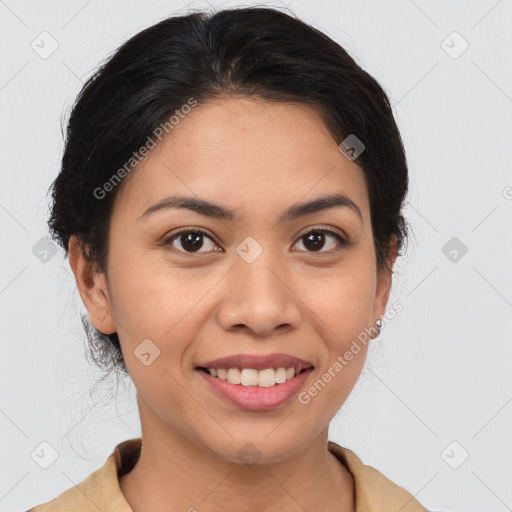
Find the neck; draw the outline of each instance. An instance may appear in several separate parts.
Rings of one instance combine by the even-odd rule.
[[[174,430],[153,428],[145,430],[142,421],[142,445],[139,459],[132,471],[120,477],[120,487],[133,512],[151,511],[156,512],[170,511],[211,512],[221,509],[226,512],[254,512],[264,510],[268,512],[291,510],[354,512],[354,484],[352,475],[338,459],[327,450],[328,428],[324,429],[311,443],[284,460],[249,465],[224,459],[204,446],[190,440]]]

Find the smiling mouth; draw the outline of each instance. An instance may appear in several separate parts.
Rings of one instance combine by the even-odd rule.
[[[268,368],[261,370],[249,368],[215,368],[197,367],[196,369],[204,372],[215,378],[229,382],[231,384],[243,386],[267,388],[277,386],[295,378],[298,375],[306,371],[313,370],[313,365],[306,368],[298,367],[290,367]]]

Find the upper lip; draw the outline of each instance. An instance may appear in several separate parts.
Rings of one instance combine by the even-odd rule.
[[[282,367],[287,368],[297,368],[298,366],[299,371],[314,366],[309,362],[297,357],[282,353],[275,353],[266,355],[238,354],[220,358],[202,363],[197,366],[199,368],[213,368],[217,369],[242,368],[247,368],[261,370],[272,368],[278,368]]]

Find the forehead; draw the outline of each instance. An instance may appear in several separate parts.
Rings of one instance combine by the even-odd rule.
[[[195,195],[224,205],[239,212],[241,219],[247,211],[280,212],[290,204],[310,200],[322,195],[343,192],[359,206],[365,218],[369,213],[366,184],[362,169],[341,152],[318,112],[309,106],[296,103],[271,102],[243,97],[223,97],[197,105],[166,134],[126,179],[116,201],[119,213],[138,217],[151,205],[171,194]]]

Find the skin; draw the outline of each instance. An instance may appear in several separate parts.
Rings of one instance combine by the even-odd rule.
[[[295,398],[276,408],[257,412],[237,408],[216,395],[195,368],[201,362],[237,353],[266,354],[281,351],[312,362],[315,369],[301,389],[306,390],[343,354],[362,331],[384,315],[391,284],[391,272],[396,256],[396,245],[390,240],[389,270],[377,272],[367,189],[362,169],[343,155],[317,112],[302,104],[274,103],[240,97],[223,97],[196,106],[124,181],[115,202],[111,221],[110,246],[106,276],[87,263],[75,236],[69,246],[70,263],[93,325],[104,333],[118,332],[127,368],[137,390],[143,442],[140,460],[131,472],[119,478],[121,489],[134,512],[171,510],[230,511],[354,511],[353,477],[326,448],[329,423],[348,397],[361,372],[367,352],[366,346],[305,406]],[[147,208],[171,194],[195,195],[236,211],[236,220],[214,219],[186,209],[163,210],[139,219]],[[335,207],[288,222],[278,222],[281,213],[291,205],[336,192],[347,194],[360,208],[362,219],[349,207]],[[180,237],[165,245],[161,241],[182,227],[203,228],[208,233],[197,253]],[[345,247],[328,233],[316,252],[302,235],[327,225],[349,241]],[[250,265],[236,253],[237,246],[250,235],[264,250]],[[161,352],[149,366],[143,365],[133,351],[148,337]],[[252,466],[243,465],[237,454],[249,441],[256,446],[262,457]]]

